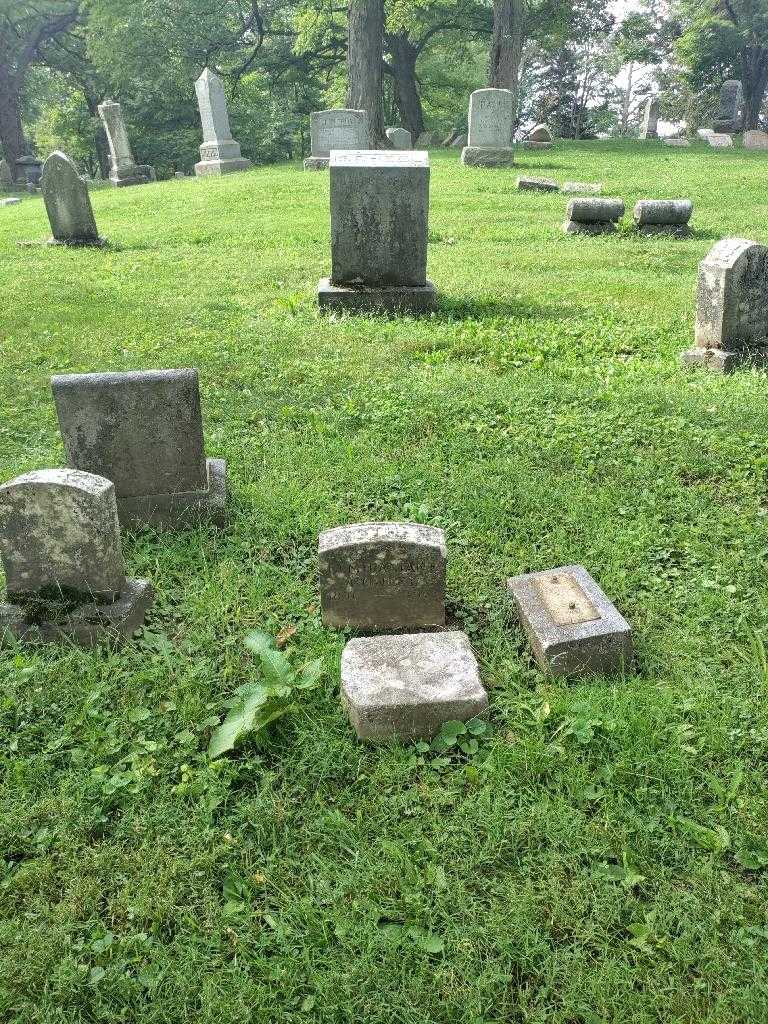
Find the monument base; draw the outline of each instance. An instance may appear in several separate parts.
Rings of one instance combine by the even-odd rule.
[[[531,150],[542,149],[550,149],[554,147],[554,142],[530,141],[526,139],[523,143],[523,148]]]
[[[768,364],[768,347],[738,350],[712,349],[695,347],[681,353],[680,360],[683,365],[689,367],[700,367],[720,373],[728,373],[745,366],[753,366],[757,368],[765,368]]]
[[[490,168],[499,168],[510,167],[514,165],[513,149],[509,147],[492,148],[488,147],[465,146],[462,151],[461,158],[461,163],[466,166],[472,166]]]
[[[127,639],[142,626],[146,613],[154,601],[154,591],[150,582],[143,579],[129,579],[117,600],[110,604],[85,603],[69,609],[62,604],[57,615],[55,603],[44,601],[32,601],[25,605],[11,604],[0,604],[0,645],[10,636],[22,640],[35,640],[49,642],[68,640],[84,647],[92,647],[102,639]]]
[[[175,493],[117,497],[118,513],[121,526],[128,529],[135,529],[147,526],[158,528],[181,528],[204,522],[222,528],[227,524],[227,500],[228,494],[226,461],[222,459],[207,459],[208,486],[206,490]]]
[[[688,225],[658,224],[637,225],[635,230],[638,235],[647,236],[655,236],[660,235],[682,239],[692,237],[693,233]]]
[[[386,286],[379,288],[357,287],[346,285],[333,285],[329,278],[322,278],[318,286],[318,303],[320,308],[334,311],[410,313],[414,315],[431,312],[435,309],[437,300],[437,291],[433,283],[428,280],[425,286]]]
[[[217,176],[251,170],[253,165],[249,159],[241,157],[240,158],[202,161],[196,163],[194,168],[196,176]]]
[[[328,169],[330,160],[330,157],[322,157],[310,156],[303,161],[303,167],[305,171],[308,170],[316,171]]]
[[[592,222],[577,222],[570,220],[563,223],[563,231],[569,234],[598,235],[615,233],[618,229],[616,224],[610,221]]]
[[[124,187],[149,183],[156,181],[156,174],[154,168],[149,165],[132,165],[122,168],[112,169],[109,179],[112,184],[116,187]]]

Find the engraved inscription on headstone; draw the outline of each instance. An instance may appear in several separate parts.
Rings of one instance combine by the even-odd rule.
[[[320,170],[328,167],[331,150],[366,150],[370,144],[369,133],[368,116],[366,111],[349,109],[330,109],[312,112],[310,118],[311,155],[304,162],[304,170]]]

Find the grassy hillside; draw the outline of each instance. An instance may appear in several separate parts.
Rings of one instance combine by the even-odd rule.
[[[0,212],[0,479],[63,460],[48,382],[51,373],[184,366],[200,369],[208,454],[228,459],[234,511],[228,531],[125,537],[128,570],[153,579],[159,595],[145,631],[119,652],[20,648],[0,653],[0,1019],[26,1024],[220,1024],[279,1021],[390,1024],[750,1022],[768,1018],[768,743],[766,621],[768,415],[765,374],[745,371],[728,378],[680,369],[677,354],[692,342],[696,264],[723,235],[767,240],[768,153],[593,142],[520,155],[520,172],[604,182],[606,196],[694,199],[693,239],[567,237],[561,232],[566,196],[515,192],[515,172],[461,169],[456,151],[433,154],[429,270],[442,295],[438,314],[426,319],[322,318],[315,309],[315,283],[329,271],[328,177],[282,165],[220,180],[175,181],[92,196],[106,252],[16,247],[16,239],[45,238],[48,225],[39,199]],[[357,744],[338,703],[338,660],[346,637],[321,628],[315,575],[317,532],[343,522],[389,518],[429,521],[448,534],[450,620],[470,633],[490,692],[492,733],[469,764],[396,745],[372,750]],[[505,576],[575,562],[585,564],[635,627],[639,663],[632,677],[556,684],[537,671],[500,590]],[[255,672],[241,638],[253,627],[284,636],[295,659],[324,658],[325,682],[262,743],[212,764],[203,751],[235,687]]]

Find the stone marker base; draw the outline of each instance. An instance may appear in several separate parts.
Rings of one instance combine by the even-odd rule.
[[[433,311],[437,302],[437,291],[433,283],[428,280],[425,286],[394,286],[375,288],[333,285],[329,278],[322,278],[318,286],[318,302],[321,309],[355,312],[376,312],[409,313],[416,315]]]
[[[108,604],[88,602],[53,618],[53,607],[35,602],[34,607],[11,604],[0,604],[0,646],[9,634],[19,640],[35,640],[49,642],[69,640],[81,646],[90,647],[105,639],[127,639],[142,626],[146,613],[154,602],[154,591],[150,582],[143,579],[128,579],[122,593],[114,603]]]
[[[219,176],[232,173],[236,173],[250,170],[253,166],[252,162],[245,157],[217,160],[201,161],[195,164],[194,168],[196,176],[200,177],[205,176]]]
[[[563,231],[569,234],[598,235],[615,233],[618,229],[616,224],[610,221],[600,222],[579,222],[568,220],[563,224]]]
[[[303,165],[304,170],[311,170],[315,171],[322,170],[327,170],[329,167],[330,157],[320,157],[310,156],[304,160]]]
[[[113,170],[109,178],[110,182],[116,187],[123,187],[151,183],[156,181],[156,174],[154,168],[149,165],[134,165],[131,167],[123,169]]]
[[[125,528],[132,529],[148,526],[159,528],[182,528],[205,522],[223,528],[227,522],[227,500],[228,494],[226,461],[222,459],[207,459],[208,490],[137,496],[117,496],[119,523]]]
[[[729,373],[741,367],[750,366],[761,368],[768,366],[768,348],[762,348],[738,350],[711,349],[698,347],[694,347],[681,353],[680,359],[684,366],[705,368],[719,373]]]
[[[488,698],[480,680],[478,666],[467,636],[458,630],[433,633],[411,634],[353,639],[345,647],[341,660],[341,698],[358,739],[370,741],[432,739],[446,721],[466,721],[484,713],[488,706]]]
[[[466,146],[462,149],[461,163],[466,166],[472,166],[490,168],[499,168],[510,167],[514,165],[514,153],[511,147],[498,148]]]
[[[534,150],[539,149],[550,149],[554,146],[554,142],[545,142],[524,140],[522,144],[524,149]]]
[[[693,233],[689,226],[685,225],[648,224],[646,225],[635,225],[635,231],[638,235],[647,236],[651,236],[662,235],[681,239],[692,237]]]

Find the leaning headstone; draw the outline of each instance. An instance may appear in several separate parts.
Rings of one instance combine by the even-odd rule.
[[[526,138],[523,144],[526,149],[547,149],[553,147],[553,140],[552,135],[548,127],[544,124],[539,124],[533,128]]]
[[[318,291],[319,307],[335,310],[405,312],[416,314],[431,311],[436,303],[436,288],[426,277],[430,170],[428,152],[366,151],[333,151],[330,160],[331,252],[331,276],[320,280]]]
[[[617,231],[617,223],[624,214],[625,208],[623,200],[616,198],[577,198],[570,201],[567,207],[567,218],[562,229],[569,234],[584,234],[593,235],[611,233]]]
[[[729,148],[733,146],[733,139],[730,134],[718,133],[713,133],[707,136],[706,140],[712,148]]]
[[[120,519],[124,526],[137,527],[145,525],[171,527],[204,521],[220,526],[226,523],[227,478],[225,460],[205,458],[198,372],[192,369],[177,369],[65,375],[53,376],[51,384],[68,464],[73,468],[102,475],[114,482]]]
[[[327,530],[319,537],[319,569],[322,615],[326,626],[374,631],[442,626],[445,622],[446,545],[443,530],[420,524],[389,522],[356,524]]]
[[[447,721],[467,721],[483,714],[488,706],[488,696],[481,683],[478,665],[466,634],[454,631],[352,639],[345,647],[341,661],[341,695],[351,723],[359,740],[372,741],[432,739]]]
[[[729,80],[724,82],[720,90],[719,99],[720,106],[713,122],[713,128],[716,133],[731,133],[739,131],[742,125],[743,89],[740,80]]]
[[[749,130],[744,132],[743,137],[743,146],[748,149],[763,150],[768,149],[768,133],[760,130]]]
[[[568,181],[563,184],[562,191],[567,194],[584,195],[599,195],[602,193],[603,183],[585,182],[574,182]]]
[[[331,151],[368,149],[370,142],[369,124],[367,112],[363,110],[343,109],[331,109],[312,112],[310,118],[311,155],[304,160],[304,170],[323,170],[328,168]]]
[[[514,164],[512,141],[514,126],[514,96],[511,90],[488,88],[477,90],[471,94],[469,108],[469,129],[468,142],[462,151],[461,162],[468,166],[491,167],[508,167]]]
[[[196,176],[221,175],[248,170],[252,167],[251,161],[242,157],[240,144],[234,139],[232,135],[223,81],[216,73],[206,68],[195,83],[195,87],[203,131],[203,142],[200,148],[200,161],[194,165]]]
[[[630,668],[633,660],[632,629],[583,566],[571,565],[547,571],[523,575],[510,579],[507,585],[519,619],[541,668],[553,676],[595,674],[608,675]]]
[[[657,97],[651,96],[646,99],[643,109],[643,114],[639,136],[640,140],[656,139],[658,135],[657,129],[659,114],[659,102]]]
[[[155,595],[148,580],[125,578],[114,485],[108,478],[68,469],[46,469],[25,474],[0,487],[0,553],[6,578],[7,603],[0,604],[0,641],[7,632],[16,637],[49,640],[67,639],[89,647],[103,636],[128,637],[140,627]]]
[[[12,191],[14,187],[14,180],[8,160],[2,159],[0,162],[0,191]]]
[[[530,190],[545,191],[549,192],[554,191],[560,191],[560,186],[555,180],[536,177],[519,177],[516,184],[518,190]]]
[[[93,212],[87,184],[79,175],[75,166],[66,154],[57,151],[51,154],[45,162],[42,179],[43,197],[52,232],[52,243],[76,246],[101,246],[106,243],[99,236]]]
[[[688,225],[693,209],[692,201],[685,199],[680,200],[641,200],[636,203],[633,213],[634,222],[638,233],[644,235],[666,234],[679,238],[685,238],[690,237],[691,231]]]
[[[409,150],[413,148],[412,141],[412,136],[409,131],[400,127],[392,127],[386,129],[385,133],[387,138],[395,149],[400,150]]]
[[[729,372],[744,363],[765,364],[768,359],[768,247],[750,240],[729,237],[716,243],[699,266],[695,334],[695,347],[681,354],[684,365],[701,366],[722,372]]]
[[[155,180],[155,171],[150,165],[137,165],[133,156],[120,104],[109,100],[99,105],[98,110],[107,138],[110,154],[110,181],[117,187],[121,187],[148,183]]]

